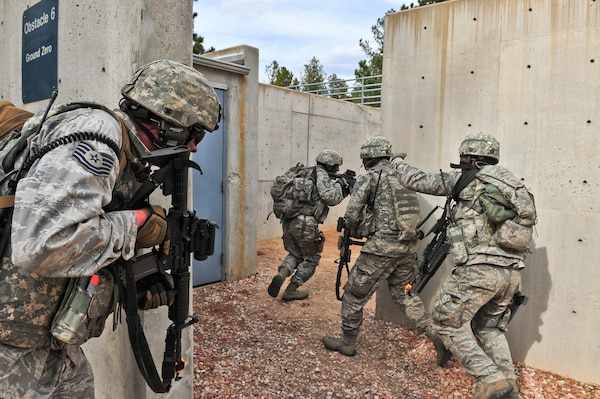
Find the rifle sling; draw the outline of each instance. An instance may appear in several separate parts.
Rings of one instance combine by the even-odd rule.
[[[474,180],[475,176],[479,170],[475,167],[472,168],[464,169],[461,175],[454,186],[451,193],[452,198],[456,201],[458,201],[458,196],[463,189]]]
[[[175,351],[176,342],[172,342],[173,335],[168,332],[166,340],[165,357],[163,361],[163,381],[159,375],[140,321],[137,306],[137,293],[132,264],[132,260],[124,262],[117,262],[117,272],[115,278],[118,283],[121,298],[125,303],[126,318],[131,346],[139,369],[144,378],[152,390],[157,393],[165,393],[170,391],[172,375],[165,376],[165,369],[175,369],[175,364],[171,367],[166,367],[167,358],[174,360],[175,356],[169,357],[169,350]],[[122,278],[124,271],[126,281],[124,285]]]

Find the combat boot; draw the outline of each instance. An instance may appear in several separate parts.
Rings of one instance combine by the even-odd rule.
[[[518,388],[515,380],[509,379],[508,380],[509,384],[511,385],[512,389],[509,393],[503,396],[502,399],[520,399],[519,393],[519,389]]]
[[[291,282],[288,286],[284,292],[282,296],[282,300],[286,301],[299,300],[303,300],[307,298],[308,296],[308,292],[302,291],[297,290],[298,286],[296,283]]]
[[[271,283],[268,288],[269,295],[275,298],[278,296],[281,286],[283,282],[290,274],[289,270],[284,267],[280,267],[278,274],[274,276]]]
[[[433,334],[433,335],[429,337],[434,346],[436,351],[437,357],[436,361],[438,366],[442,367],[449,361],[452,356],[452,352],[447,349],[442,341],[437,334]]]
[[[326,349],[333,351],[336,351],[346,356],[355,356],[357,352],[356,348],[356,344],[357,336],[349,334],[344,332],[343,336],[339,338],[328,336],[323,337],[322,341]]]
[[[513,388],[510,384],[505,378],[501,380],[491,383],[477,386],[474,394],[471,399],[498,399],[502,398],[507,394],[511,392]]]

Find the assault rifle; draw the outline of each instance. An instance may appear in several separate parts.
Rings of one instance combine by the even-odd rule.
[[[412,290],[420,293],[429,281],[435,274],[443,263],[446,258],[451,245],[447,242],[447,227],[449,223],[450,203],[452,198],[448,197],[444,206],[444,210],[441,216],[427,234],[423,234],[423,232],[419,230],[417,235],[420,240],[426,237],[433,233],[433,237],[426,247],[423,253],[422,258],[418,263],[417,272],[411,281],[405,287],[405,292],[410,294]],[[417,227],[417,230],[439,207],[436,206]]]
[[[419,229],[438,208],[437,206],[430,212],[422,222],[416,227],[418,231],[417,235],[420,240],[433,233],[435,235],[428,244],[425,249],[421,260],[418,264],[417,272],[413,278],[405,287],[405,292],[410,295],[413,288],[418,294],[422,291],[426,285],[439,269],[448,255],[450,248],[450,244],[447,238],[447,230],[448,226],[453,220],[453,216],[451,206],[452,204],[454,191],[459,192],[473,179],[474,175],[465,177],[461,182],[455,185],[453,192],[449,191],[446,185],[443,172],[440,169],[440,173],[445,189],[447,198],[445,203],[443,212],[441,216],[427,234],[424,235]]]
[[[203,260],[214,253],[215,229],[219,227],[214,223],[197,217],[195,211],[187,209],[188,169],[192,168],[201,172],[200,166],[189,159],[189,149],[183,146],[157,150],[142,156],[142,160],[159,167],[147,180],[137,192],[126,208],[135,209],[136,203],[147,198],[155,188],[162,187],[162,191],[165,196],[171,195],[171,205],[167,217],[168,230],[170,234],[170,247],[167,255],[159,248],[136,259],[125,262],[117,262],[119,287],[126,312],[129,335],[138,367],[153,392],[164,393],[170,390],[172,380],[181,380],[180,374],[185,367],[185,361],[182,357],[181,348],[182,330],[196,323],[199,319],[189,314],[190,264],[192,252],[196,260]],[[176,295],[174,303],[168,308],[168,316],[172,323],[167,330],[162,368],[162,381],[157,371],[140,322],[137,308],[138,298],[134,283],[147,275],[164,272],[169,269],[174,281]]]
[[[356,182],[356,172],[348,169],[342,174],[332,173],[328,172],[328,175],[332,178],[340,179],[344,179],[348,184],[350,188],[350,192],[352,190]]]
[[[349,264],[351,260],[351,251],[350,246],[353,245],[363,246],[365,242],[355,240],[351,238],[351,229],[346,226],[346,220],[342,217],[338,217],[336,231],[344,233],[338,238],[338,248],[340,251],[340,257],[334,262],[338,264],[338,269],[336,279],[336,296],[337,300],[341,300],[342,297],[340,292],[342,274],[344,267],[346,270],[348,276],[349,274]]]

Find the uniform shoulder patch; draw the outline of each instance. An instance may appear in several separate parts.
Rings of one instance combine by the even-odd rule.
[[[86,170],[95,175],[108,176],[115,162],[114,157],[108,154],[99,152],[90,144],[86,142],[80,142],[73,153],[73,158]]]

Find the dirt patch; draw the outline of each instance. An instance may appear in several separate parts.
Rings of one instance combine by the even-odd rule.
[[[309,291],[309,298],[303,301],[283,302],[280,295],[276,300],[268,295],[267,288],[285,254],[281,238],[258,242],[257,275],[242,280],[197,288],[194,292],[194,313],[201,319],[194,327],[195,344],[194,367],[194,398],[328,398],[385,399],[470,398],[474,390],[472,379],[453,358],[443,369],[435,366],[435,351],[426,337],[395,324],[374,319],[375,298],[365,308],[365,320],[358,339],[358,355],[351,358],[325,350],[320,340],[325,335],[340,334],[340,303],[335,297],[336,260],[339,254],[336,247],[338,233],[332,228],[325,229],[326,243],[320,264],[315,274],[301,289]],[[522,399],[600,398],[600,387],[582,383],[518,364],[517,369]],[[357,248],[352,259],[359,253]]]

